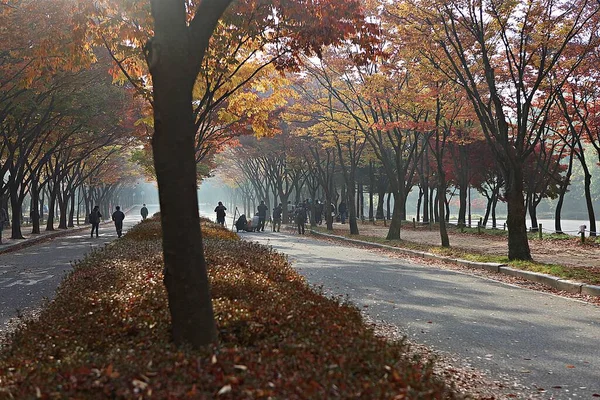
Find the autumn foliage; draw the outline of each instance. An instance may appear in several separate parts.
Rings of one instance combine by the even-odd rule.
[[[38,320],[26,323],[13,335],[0,360],[0,398],[58,398],[225,398],[388,398],[456,398],[454,394],[433,376],[429,360],[408,359],[403,343],[390,343],[376,337],[370,328],[366,327],[357,309],[336,299],[328,299],[309,287],[303,278],[292,269],[283,256],[265,247],[237,239],[237,235],[203,221],[206,250],[219,335],[220,345],[199,351],[177,347],[170,341],[169,316],[165,289],[163,283],[160,223],[154,219],[141,223],[121,240],[81,261],[59,289],[57,297],[42,313]]]

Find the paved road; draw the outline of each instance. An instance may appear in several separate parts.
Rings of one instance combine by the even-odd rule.
[[[267,244],[288,255],[294,266],[314,285],[322,285],[327,293],[345,295],[360,307],[366,306],[370,317],[399,326],[412,341],[425,344],[430,348],[456,355],[478,369],[487,372],[490,379],[517,380],[533,393],[539,392],[538,388],[546,389],[539,397],[546,399],[592,399],[594,394],[600,394],[600,307],[543,293],[515,287],[494,281],[429,266],[422,266],[367,250],[337,245],[304,236],[265,232],[243,234],[244,238]]]
[[[63,278],[71,269],[71,262],[82,258],[94,248],[102,247],[117,238],[113,223],[100,225],[100,238],[90,238],[89,229],[80,230],[36,245],[0,255],[0,333],[7,328],[7,322],[18,314],[31,312],[40,306],[44,299],[51,299]],[[139,208],[128,211],[124,224],[124,232],[140,221]]]

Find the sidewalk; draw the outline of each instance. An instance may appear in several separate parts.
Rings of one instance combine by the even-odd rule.
[[[53,231],[46,231],[44,227],[40,227],[41,233],[39,234],[31,234],[32,229],[31,224],[21,228],[24,238],[25,239],[11,239],[11,228],[4,229],[2,232],[2,244],[0,244],[0,254],[18,250],[24,248],[58,237],[67,235],[74,232],[80,232],[84,230],[90,230],[91,226],[88,224],[81,224],[81,225],[66,229],[56,229]],[[100,224],[102,226],[111,223],[113,221],[106,221]]]
[[[21,226],[21,229],[24,239],[11,239],[12,232],[10,227],[5,228],[2,232],[2,244],[0,244],[0,254],[18,250],[45,241],[58,237],[67,235],[73,232],[78,232],[86,230],[91,230],[91,224],[86,224],[81,221],[81,223],[72,228],[62,229],[55,228],[55,231],[45,231],[45,224],[40,226],[40,234],[32,234],[32,225]],[[100,226],[112,225],[110,217],[101,222]],[[136,208],[141,208],[137,205],[129,208],[123,211],[127,214]]]

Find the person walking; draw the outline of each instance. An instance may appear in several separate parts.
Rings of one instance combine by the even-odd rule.
[[[2,244],[2,234],[4,227],[9,221],[9,217],[7,211],[2,207],[0,207],[0,244]]]
[[[346,203],[342,201],[339,205],[338,208],[339,213],[340,217],[340,222],[345,225],[347,209]]]
[[[224,226],[225,222],[226,213],[224,212],[228,209],[223,205],[221,201],[219,201],[217,207],[213,210],[216,214],[217,222],[218,223]]]
[[[261,200],[261,202],[257,209],[259,218],[259,223],[257,227],[257,231],[261,231],[264,232],[264,230],[266,219],[268,209],[266,205],[265,204],[264,200]]]
[[[142,215],[142,220],[145,220],[147,218],[148,214],[148,210],[145,204],[143,204],[143,206],[140,211],[141,217]]]
[[[324,206],[323,202],[322,202],[318,200],[316,201],[315,212],[316,216],[315,217],[315,222],[317,225],[321,225],[323,220],[323,216]]]
[[[282,203],[279,203],[273,210],[273,222],[272,229],[273,227],[273,232],[278,231],[276,232],[280,232],[280,230],[282,219],[282,213],[283,209],[282,207]]]
[[[307,217],[307,213],[305,208],[302,204],[298,204],[298,205],[295,210],[295,220],[298,230],[298,234],[305,234],[305,225]]]
[[[89,221],[91,225],[92,223],[91,237],[95,236],[94,235],[94,230],[96,234],[96,237],[99,237],[99,224],[102,217],[102,215],[99,210],[99,206],[97,204],[93,209],[89,216]]]
[[[120,206],[115,206],[116,210],[112,215],[112,219],[114,222],[117,234],[119,238],[122,236],[122,232],[123,222],[125,215],[121,210],[120,212]]]

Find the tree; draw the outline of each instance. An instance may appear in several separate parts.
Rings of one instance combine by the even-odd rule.
[[[208,0],[188,6],[187,2],[180,0],[155,0],[150,3],[154,22],[154,34],[145,47],[147,60],[153,86],[154,131],[152,146],[160,198],[165,276],[172,322],[172,334],[175,342],[203,346],[217,339],[199,221],[196,188],[195,140],[196,130],[192,105],[194,84],[203,66],[204,57],[209,46],[211,36],[223,14],[229,5],[230,0]],[[256,4],[256,10],[264,12],[265,19],[260,21],[265,32],[274,31],[285,34],[277,45],[288,46],[290,58],[281,63],[281,67],[294,67],[295,55],[301,52],[320,53],[320,48],[350,37],[352,32],[365,26],[358,3],[351,1],[341,5],[328,2],[295,3],[276,3]],[[193,10],[194,14],[189,16],[187,10]],[[312,7],[318,7],[318,13]]]
[[[576,67],[596,45],[598,39],[593,19],[598,12],[599,4],[591,1],[557,2],[550,0],[534,0],[526,2],[503,2],[492,0],[452,1],[407,1],[394,8],[390,7],[389,12],[407,24],[417,42],[426,43],[422,54],[463,87],[475,111],[488,144],[492,149],[504,178],[508,208],[508,259],[531,260],[525,221],[526,211],[523,192],[524,164],[538,143],[548,111],[555,97]],[[578,43],[580,51],[575,57],[565,57],[565,50],[570,43]],[[551,72],[561,70],[560,79],[551,80]],[[419,11],[408,14],[408,7]]]

